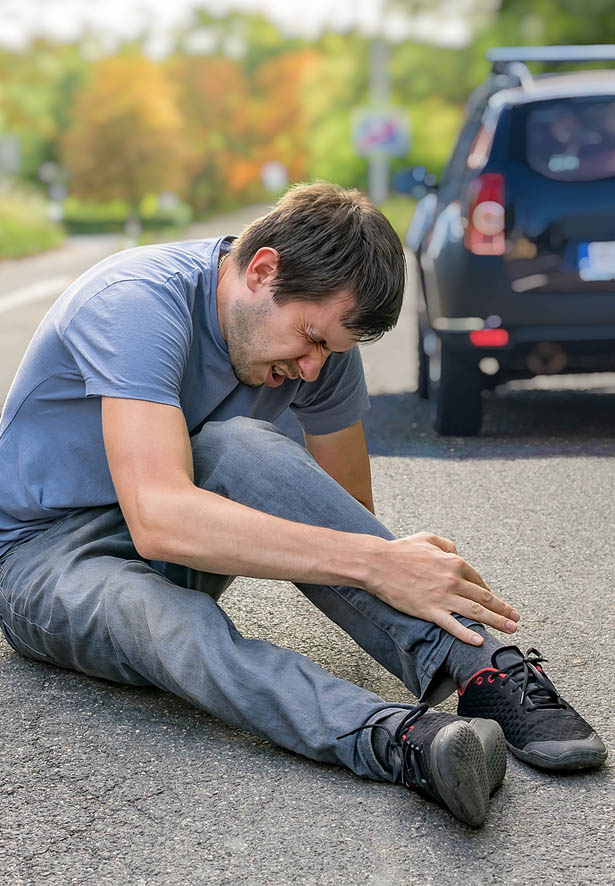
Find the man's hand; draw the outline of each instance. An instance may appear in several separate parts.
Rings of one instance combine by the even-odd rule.
[[[451,613],[456,613],[508,633],[515,633],[520,615],[511,606],[494,596],[476,570],[459,556],[452,542],[427,532],[421,532],[415,535],[386,542],[373,562],[377,573],[369,581],[366,589],[399,611],[435,623],[460,640],[475,645],[481,645],[483,641],[479,635],[462,625]]]

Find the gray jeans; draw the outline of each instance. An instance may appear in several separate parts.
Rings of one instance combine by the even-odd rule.
[[[118,505],[76,511],[10,551],[0,562],[0,621],[11,647],[32,658],[125,684],[154,685],[175,694],[231,724],[242,727],[281,746],[320,761],[343,764],[361,776],[388,778],[373,756],[367,732],[338,741],[337,736],[380,716],[396,704],[330,674],[304,656],[261,640],[244,638],[216,601],[230,581],[229,577],[203,573],[173,564],[146,561],[137,554]],[[268,513],[299,522],[391,538],[391,532],[316,465],[308,452],[267,423],[238,417],[225,422],[209,422],[192,440],[196,483],[203,488]],[[435,625],[402,614],[366,592],[352,587],[302,585],[298,587],[308,598],[420,698],[437,703],[453,691],[454,683],[441,668],[453,638]]]

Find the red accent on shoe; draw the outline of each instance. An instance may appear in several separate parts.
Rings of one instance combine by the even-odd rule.
[[[478,676],[477,678],[476,676],[476,681],[477,685],[482,685],[483,681],[483,680],[482,676]]]
[[[471,676],[463,688],[458,684],[458,691],[459,695],[463,695],[464,692],[471,682],[480,675],[485,673],[489,673],[498,674],[497,670],[491,667],[487,667],[480,670]],[[505,676],[504,674],[500,676]]]
[[[493,683],[495,680],[495,674],[490,674],[487,679],[487,680],[489,683]]]

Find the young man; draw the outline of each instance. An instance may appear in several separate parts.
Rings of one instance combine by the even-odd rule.
[[[557,692],[540,667],[538,654],[499,644],[482,626],[514,634],[519,614],[492,593],[451,542],[424,532],[398,540],[374,517],[368,456],[360,420],[369,406],[356,341],[379,337],[397,322],[406,271],[401,244],[385,218],[358,193],[320,184],[292,189],[271,212],[248,227],[240,237],[132,249],[105,260],[78,279],[56,302],[33,337],[8,397],[0,425],[0,615],[7,641],[23,655],[119,682],[162,687],[230,722],[313,759],[345,765],[361,776],[401,783],[436,800],[472,826],[484,821],[490,794],[504,779],[507,740],[515,755],[535,765],[558,769],[598,766],[607,756],[601,740]],[[392,702],[330,675],[302,655],[241,636],[216,601],[233,575],[293,580],[303,593],[421,699],[435,704],[460,685],[459,717]],[[297,413],[305,433],[306,449],[285,438],[270,424],[288,405]]]

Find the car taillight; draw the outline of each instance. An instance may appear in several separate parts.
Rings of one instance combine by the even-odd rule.
[[[489,329],[475,330],[469,333],[469,337],[472,344],[477,347],[484,347],[488,348],[495,347],[503,347],[507,345],[509,341],[509,332],[501,328]]]
[[[469,251],[477,255],[503,255],[505,247],[505,239],[504,235],[505,221],[504,191],[505,187],[504,175],[497,173],[484,173],[476,178],[471,184],[469,191],[470,202],[468,216],[468,225],[466,229],[464,242]]]

